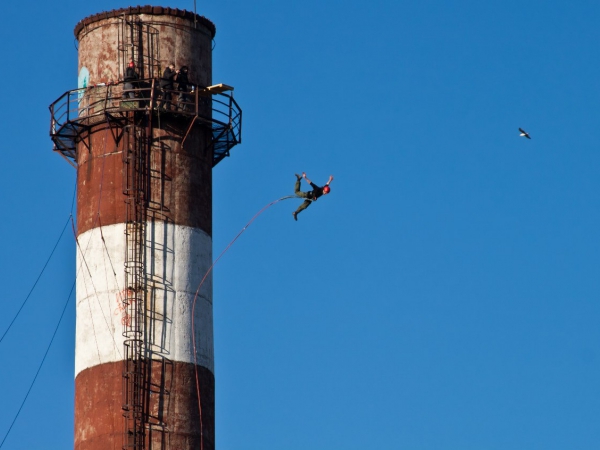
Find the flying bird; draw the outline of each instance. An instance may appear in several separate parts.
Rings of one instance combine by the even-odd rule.
[[[521,128],[519,128],[520,134],[520,136],[525,137],[528,139],[531,139],[530,135],[524,130]]]

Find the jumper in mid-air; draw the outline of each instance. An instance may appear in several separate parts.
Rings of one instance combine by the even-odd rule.
[[[320,197],[330,193],[330,189],[329,185],[333,179],[333,176],[330,176],[329,179],[325,185],[321,187],[316,185],[311,181],[307,177],[304,171],[301,176],[295,173],[297,180],[295,184],[295,195],[306,200],[300,205],[296,211],[292,213],[295,221],[297,219],[297,215]],[[304,178],[310,185],[314,189],[306,192],[300,191],[301,179]]]

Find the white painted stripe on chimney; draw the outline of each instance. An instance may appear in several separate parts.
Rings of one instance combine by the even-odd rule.
[[[191,327],[192,305],[196,290],[212,263],[212,238],[200,229],[159,222],[147,223],[146,237],[147,311],[146,330],[147,348],[154,358],[165,357],[172,361],[194,363]],[[124,266],[125,256],[125,224],[116,224],[90,230],[78,236],[79,246],[77,250],[77,306],[75,374],[99,364],[122,360],[124,356],[123,322],[131,320],[123,308],[121,299],[125,288]],[[197,362],[214,373],[213,320],[212,313],[212,273],[207,276],[196,301],[195,316]]]

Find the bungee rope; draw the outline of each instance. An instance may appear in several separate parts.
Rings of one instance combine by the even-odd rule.
[[[197,394],[200,425],[200,450],[204,450],[203,443],[203,435],[202,412],[200,388],[198,369],[197,352],[196,347],[195,328],[194,321],[196,301],[198,297],[200,290],[206,279],[216,264],[229,249],[233,244],[254,221],[259,216],[270,207],[281,201],[293,198],[299,198],[295,195],[288,195],[271,202],[258,211],[249,221],[229,243],[221,253],[214,261],[201,280],[195,293],[192,306],[192,321],[191,321],[194,358],[195,377]]]

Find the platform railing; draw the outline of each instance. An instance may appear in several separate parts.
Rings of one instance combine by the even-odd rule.
[[[229,154],[230,149],[241,142],[241,133],[242,111],[230,92],[217,92],[191,84],[188,91],[158,89],[156,79],[147,79],[128,84],[124,82],[113,84],[101,84],[67,91],[48,107],[51,113],[50,136],[54,144],[54,150],[58,152],[75,167],[77,144],[83,133],[89,130],[91,126],[107,120],[107,115],[122,115],[129,111],[157,114],[169,114],[175,119],[190,119],[203,123],[212,128],[214,154],[213,166]]]

